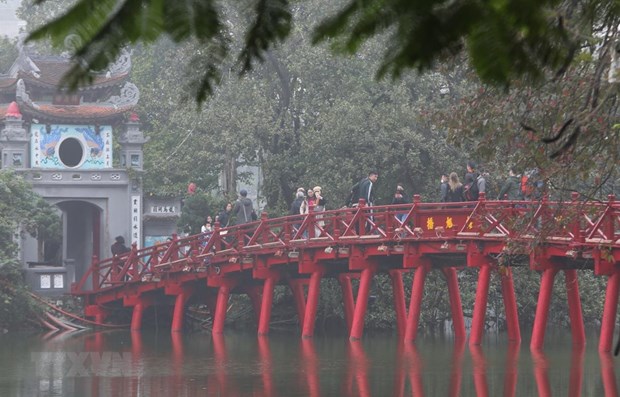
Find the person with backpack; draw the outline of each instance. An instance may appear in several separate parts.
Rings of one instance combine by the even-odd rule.
[[[486,181],[483,175],[482,175],[476,171],[476,163],[472,161],[468,161],[466,166],[467,170],[465,177],[465,184],[463,187],[463,196],[466,201],[477,201],[480,193],[486,193]]]
[[[345,207],[355,207],[358,205],[359,197],[359,189],[360,185],[363,180],[363,179],[357,182],[351,187],[349,195],[346,202]]]
[[[252,200],[247,197],[247,191],[243,188],[239,193],[240,197],[235,203],[232,211],[232,215],[235,216],[235,225],[245,224],[253,221],[256,214],[253,208]]]
[[[521,180],[521,193],[524,200],[541,200],[544,194],[544,189],[545,185],[544,181],[541,176],[538,168],[534,168],[523,173]]]
[[[511,201],[522,200],[523,198],[522,194],[521,179],[521,175],[517,174],[514,167],[511,167],[509,171],[509,175],[508,177],[502,186],[498,195],[497,200],[502,200],[506,199]]]

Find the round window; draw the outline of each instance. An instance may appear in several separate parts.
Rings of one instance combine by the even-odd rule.
[[[62,141],[59,147],[59,157],[61,161],[65,166],[70,167],[74,167],[78,166],[81,162],[84,154],[84,151],[81,142],[75,138],[69,137]]]

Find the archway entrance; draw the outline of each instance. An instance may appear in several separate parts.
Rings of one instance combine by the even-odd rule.
[[[62,256],[66,266],[75,266],[75,281],[80,280],[91,264],[93,255],[101,256],[102,215],[103,211],[97,206],[89,202],[76,200],[58,202],[56,205],[62,212],[63,226],[63,239]]]

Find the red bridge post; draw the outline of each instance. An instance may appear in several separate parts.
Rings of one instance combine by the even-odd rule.
[[[376,272],[377,268],[375,263],[371,263],[362,271],[357,296],[355,300],[355,306],[352,324],[350,334],[350,341],[360,340],[363,334],[364,320],[367,308],[370,287],[373,277]]]
[[[302,338],[312,338],[314,333],[315,322],[320,290],[320,282],[323,274],[323,270],[315,270],[311,275],[308,291],[308,296],[304,316]]]
[[[149,295],[142,294],[136,296],[124,298],[124,306],[133,306],[132,318],[130,327],[131,331],[137,331],[141,330],[144,311],[154,303],[153,297]]]
[[[171,333],[182,332],[185,307],[188,301],[195,292],[194,286],[174,284],[176,285],[167,285],[164,292],[168,295],[175,295],[175,302],[171,327]]]
[[[490,281],[491,265],[488,263],[484,263],[480,267],[474,307],[469,345],[474,346],[481,344],[485,326],[485,320],[488,298],[489,283]]]
[[[428,271],[429,263],[424,262],[418,266],[415,270],[408,315],[405,336],[405,341],[413,341],[416,339],[422,301],[424,287],[426,276]]]
[[[263,289],[258,329],[258,335],[261,336],[268,335],[269,331],[269,324],[272,310],[274,289],[278,279],[279,279],[279,275],[272,273],[265,280],[263,285]]]
[[[343,273],[338,276],[338,280],[342,291],[343,303],[345,319],[347,326],[347,330],[350,334],[352,328],[353,316],[355,306],[352,286],[351,279],[352,275],[347,273]]]
[[[521,342],[521,336],[517,308],[512,270],[508,267],[501,267],[501,287],[504,304],[508,337],[510,342],[519,343]]]
[[[223,334],[224,326],[230,293],[236,282],[231,279],[221,279],[218,291],[214,316],[213,322],[212,333],[215,335],[219,334]]]
[[[304,285],[308,285],[309,280],[305,279],[290,279],[288,283],[292,293],[294,299],[300,327],[300,330],[303,331],[303,323],[305,315],[306,298],[305,297]]]
[[[97,255],[93,255],[92,258],[92,265],[93,269],[92,276],[92,285],[93,291],[97,291],[99,290],[100,274],[99,263],[99,259]]]
[[[548,315],[553,287],[554,280],[558,270],[554,268],[547,268],[542,273],[539,294],[535,316],[531,342],[530,345],[531,350],[541,350],[543,347]]]
[[[616,270],[608,279],[603,313],[601,327],[601,331],[599,343],[599,351],[604,353],[612,351],[613,338],[619,297],[620,275],[620,271]]]
[[[457,276],[456,269],[452,268],[445,268],[441,270],[445,276],[447,281],[453,326],[456,341],[457,340],[466,340],[466,333],[461,300]]]
[[[392,284],[394,307],[396,318],[398,334],[401,338],[404,338],[406,330],[406,319],[407,321],[406,303],[403,280],[402,274],[404,270],[397,269],[393,269],[388,272],[391,278]]]
[[[577,273],[576,269],[564,269],[566,289],[567,293],[569,314],[572,337],[572,342],[574,346],[585,346],[585,334],[580,297]]]

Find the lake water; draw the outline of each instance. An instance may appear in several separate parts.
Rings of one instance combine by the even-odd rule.
[[[365,335],[361,342],[351,342],[341,336],[319,336],[312,340],[302,340],[298,334],[274,334],[259,339],[254,333],[230,333],[213,339],[209,334],[134,333],[123,331],[44,335],[0,335],[0,397],[64,396],[291,396],[591,396],[618,396],[617,381],[620,358],[597,353],[597,335],[589,335],[586,349],[572,350],[569,330],[555,331],[548,331],[544,354],[531,354],[528,340],[519,346],[507,345],[505,335],[489,336],[481,348],[473,349],[448,338],[423,336],[413,344],[399,343],[398,338],[390,335]]]

